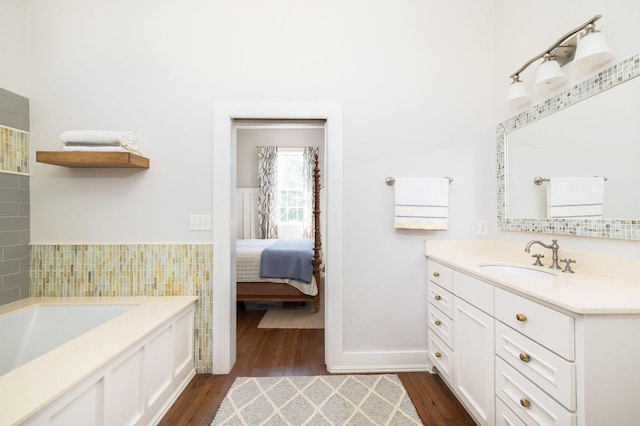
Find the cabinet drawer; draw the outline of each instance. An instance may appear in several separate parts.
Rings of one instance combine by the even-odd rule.
[[[453,315],[453,295],[449,292],[436,284],[432,282],[429,282],[428,287],[428,301],[434,306],[440,310],[444,313],[451,319]]]
[[[493,316],[494,312],[494,286],[465,274],[455,271],[454,274],[454,289],[453,293],[458,297],[463,299],[487,313]]]
[[[428,340],[428,351],[429,359],[434,367],[436,367],[443,379],[451,386],[453,386],[453,357],[452,350],[441,340],[433,333],[429,333]]]
[[[527,424],[565,426],[576,426],[576,415],[566,410],[543,391],[529,381],[500,358],[496,356],[496,394],[515,414]]]
[[[428,261],[428,270],[429,280],[436,283],[444,288],[448,291],[453,292],[453,270],[434,261],[430,259]]]
[[[526,424],[515,415],[499,398],[496,398],[496,426],[526,426]]]
[[[559,402],[572,411],[576,411],[575,364],[566,360],[501,323],[496,322],[496,354]]]
[[[453,321],[442,312],[431,304],[429,304],[428,319],[428,328],[438,335],[443,341],[446,344],[451,348],[453,347]]]
[[[501,289],[495,288],[495,318],[565,358],[572,361],[575,359],[574,328],[574,318],[541,305],[537,303]]]

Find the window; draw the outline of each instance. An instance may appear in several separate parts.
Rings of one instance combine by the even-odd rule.
[[[304,199],[303,148],[279,148],[278,153],[278,220],[279,224],[296,225],[302,226],[303,219]]]

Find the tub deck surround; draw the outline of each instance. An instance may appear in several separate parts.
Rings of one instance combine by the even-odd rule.
[[[493,282],[496,286],[505,288],[577,314],[640,314],[640,279],[637,273],[640,268],[640,260],[597,255],[563,249],[561,239],[559,254],[561,259],[567,257],[578,261],[571,266],[575,273],[571,274],[549,269],[551,251],[534,246],[529,254],[523,252],[527,242],[517,243],[509,241],[483,240],[427,240],[425,247],[425,253],[427,257],[481,279]],[[548,277],[526,276],[487,271],[479,266],[493,264],[525,267],[554,273]],[[532,265],[535,259],[530,256],[535,253],[541,253],[546,256],[542,259],[545,267],[536,267]]]
[[[132,309],[45,354],[0,377],[0,423],[5,424],[19,423],[47,405],[93,374],[97,368],[103,366],[129,349],[133,342],[139,341],[150,335],[170,319],[183,313],[199,299],[194,296],[163,297],[111,297],[107,298],[77,297],[66,298],[56,297],[28,298],[0,306],[0,317],[39,305],[68,305],[72,304],[87,305],[136,305]]]

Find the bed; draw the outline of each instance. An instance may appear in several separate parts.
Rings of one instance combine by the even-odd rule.
[[[259,273],[263,251],[268,247],[272,247],[278,240],[237,240],[236,259],[237,301],[246,302],[313,302],[314,313],[320,310],[320,296],[321,292],[320,267],[322,263],[320,224],[320,172],[318,164],[318,154],[315,158],[314,177],[313,209],[314,227],[314,238],[309,241],[312,253],[310,258],[311,268],[311,283],[289,278],[262,278]]]

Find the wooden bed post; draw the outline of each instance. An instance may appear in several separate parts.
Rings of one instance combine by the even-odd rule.
[[[313,274],[315,278],[318,289],[318,294],[313,298],[314,308],[314,312],[318,313],[320,305],[320,296],[322,289],[320,277],[320,267],[322,263],[320,221],[320,195],[321,185],[320,180],[319,157],[318,153],[316,153],[314,159],[315,164],[314,169],[314,206],[313,210],[314,224],[314,236],[315,240],[314,245],[314,256],[312,261],[313,269]]]

